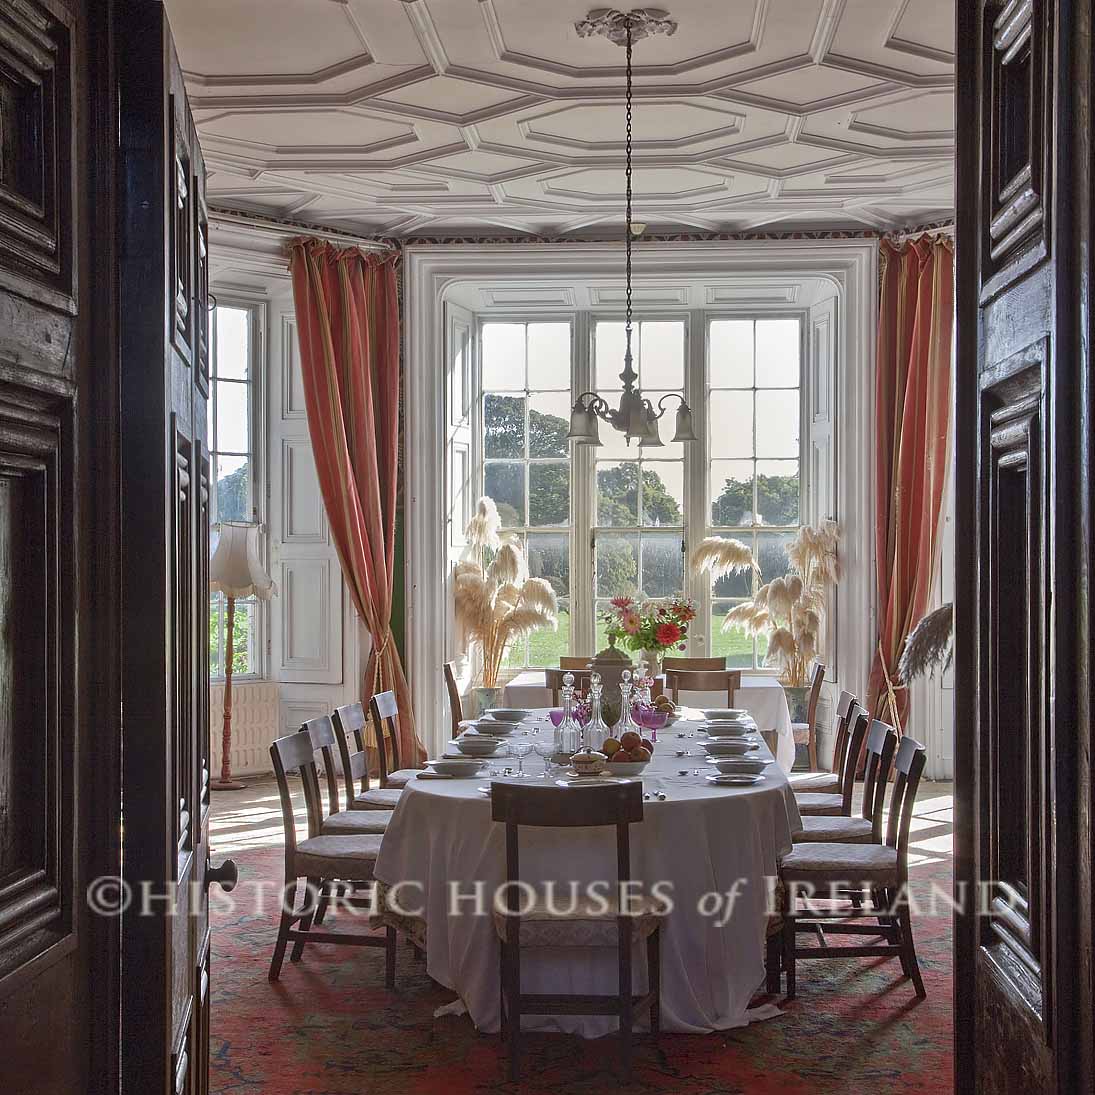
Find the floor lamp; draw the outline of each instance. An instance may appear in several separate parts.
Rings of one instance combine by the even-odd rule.
[[[236,599],[254,596],[266,600],[275,592],[274,583],[263,567],[258,554],[259,525],[246,522],[221,522],[220,537],[210,563],[210,589],[224,594],[227,600],[222,748],[220,778],[212,780],[210,785],[213,790],[238,790],[246,786],[231,776],[231,732],[235,605]]]

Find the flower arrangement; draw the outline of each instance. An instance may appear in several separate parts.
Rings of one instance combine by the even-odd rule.
[[[791,568],[788,574],[774,579],[760,588],[751,601],[744,602],[727,613],[723,623],[723,631],[738,627],[753,635],[768,634],[768,661],[781,669],[781,682],[789,687],[804,687],[808,684],[811,666],[818,654],[829,588],[840,580],[842,572],[837,550],[840,536],[840,527],[831,521],[819,525],[802,527],[787,552]],[[746,546],[737,541],[718,541],[714,538],[703,543],[693,559],[693,566],[717,573],[757,567]],[[732,550],[725,545],[737,545]]]
[[[479,645],[482,656],[482,679],[484,687],[495,689],[508,646],[516,639],[536,630],[557,627],[557,599],[552,587],[542,579],[528,577],[526,561],[520,540],[510,535],[499,535],[501,522],[494,500],[483,496],[465,531],[466,548],[454,571],[455,615],[466,640]]]
[[[695,609],[692,600],[677,597],[664,601],[641,601],[628,597],[618,597],[611,600],[609,608],[600,616],[606,624],[609,637],[633,652],[646,651],[658,653],[675,648],[684,649],[689,625],[696,617]]]

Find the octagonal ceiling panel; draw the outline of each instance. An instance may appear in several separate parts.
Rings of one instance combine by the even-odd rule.
[[[580,39],[573,24],[598,5],[592,0],[559,0],[548,6],[521,0],[166,0],[207,160],[215,176],[210,191],[215,205],[268,211],[364,231],[486,233],[536,231],[603,233],[620,219],[623,202],[623,51],[602,38]],[[657,229],[735,230],[811,224],[883,227],[946,216],[953,202],[952,0],[659,0],[680,26],[675,36],[646,39],[636,44],[636,216]]]

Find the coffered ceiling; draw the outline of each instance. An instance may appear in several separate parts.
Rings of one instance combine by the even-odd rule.
[[[363,232],[395,234],[603,234],[620,224],[623,180],[623,50],[602,38],[580,38],[573,27],[597,2],[589,0],[166,0],[210,172],[209,193],[212,204]],[[659,0],[679,26],[677,34],[636,43],[636,219],[665,230],[736,231],[818,227],[887,228],[947,218],[953,210],[953,0]]]

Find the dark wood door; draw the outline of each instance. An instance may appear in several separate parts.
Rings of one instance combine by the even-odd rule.
[[[125,1090],[196,1095],[207,1090],[210,941],[207,903],[210,789],[208,661],[208,579],[211,470],[207,434],[210,339],[204,166],[163,6],[143,0],[126,0],[118,6],[118,68],[120,107],[120,167],[125,213],[120,226],[122,550],[122,631],[127,650],[123,695],[124,875],[132,887],[152,887],[151,915],[131,914],[122,918],[122,1065]]]
[[[116,1090],[119,1046],[118,1002],[119,922],[93,913],[84,897],[91,887],[98,902],[112,903],[117,883],[91,884],[119,872],[119,697],[116,467],[117,379],[114,361],[113,95],[110,5],[88,0],[0,0],[0,1090],[7,1095],[51,1095]]]
[[[1092,876],[1090,679],[1091,443],[1091,4],[1050,0],[974,0],[958,4],[958,244],[956,680],[956,874],[965,909],[956,919],[956,1075],[959,1091],[1079,1093],[1095,1090],[1092,1062]]]

